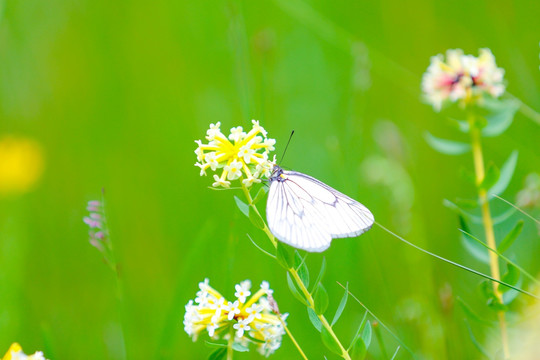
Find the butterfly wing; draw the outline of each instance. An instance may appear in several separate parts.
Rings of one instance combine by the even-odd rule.
[[[278,239],[292,246],[312,252],[320,252],[326,250],[330,245],[332,238],[352,237],[357,236],[368,230],[372,226],[374,219],[372,214],[365,206],[314,178],[298,172],[286,171],[284,180],[275,180],[271,183],[267,207],[267,217],[270,229]]]

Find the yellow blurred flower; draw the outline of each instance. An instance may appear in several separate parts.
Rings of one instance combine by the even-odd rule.
[[[3,360],[46,360],[41,351],[38,351],[31,355],[26,355],[23,351],[21,346],[17,343],[13,343],[10,347],[7,352],[2,359]]]
[[[30,139],[8,135],[0,138],[0,196],[11,194],[20,194],[29,191],[42,175],[44,164],[43,154],[41,148],[38,143]]]

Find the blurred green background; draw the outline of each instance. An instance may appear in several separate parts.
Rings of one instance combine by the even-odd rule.
[[[250,119],[258,119],[276,141],[279,156],[292,129],[296,132],[282,165],[313,175],[362,202],[372,210],[377,220],[413,242],[442,255],[487,273],[489,267],[471,257],[461,244],[456,215],[442,205],[443,198],[474,197],[474,189],[460,174],[460,168],[473,169],[470,154],[452,158],[434,152],[422,138],[426,130],[441,137],[466,139],[420,99],[420,81],[431,56],[454,47],[476,55],[479,48],[488,46],[505,72],[509,91],[533,108],[540,110],[538,24],[540,5],[537,1],[332,1],[195,1],[0,0],[0,134],[31,138],[41,146],[45,171],[30,191],[2,195],[0,205],[0,356],[16,340],[29,353],[41,349],[49,359],[203,359],[210,351],[201,340],[194,344],[183,330],[184,305],[195,296],[198,282],[208,277],[212,286],[231,297],[239,280],[269,281],[282,311],[290,313],[289,326],[310,358],[320,359],[325,350],[302,305],[288,291],[284,269],[253,247],[246,233],[263,242],[265,237],[237,210],[230,191],[210,191],[211,177],[199,177],[194,151],[196,139],[203,139],[209,124],[221,121],[224,132],[233,126],[250,127]],[[325,254],[329,267],[324,281],[331,297],[330,318],[343,292],[336,282],[344,283],[411,348],[420,359],[473,359],[481,357],[470,340],[462,311],[453,300],[459,295],[483,316],[494,318],[479,294],[479,278],[423,255],[376,228],[359,238],[336,240]],[[509,132],[485,142],[486,158],[501,164],[514,148],[521,152],[515,177],[503,196],[513,202],[528,173],[539,170],[538,125],[519,112]],[[125,301],[119,306],[115,276],[103,262],[101,254],[88,243],[88,228],[82,221],[87,201],[99,198],[105,188],[108,218],[120,268]],[[526,220],[524,232],[511,251],[520,264],[534,274],[540,272],[538,234],[534,222]],[[351,301],[335,330],[347,343],[364,313],[360,306]],[[498,329],[472,324],[475,335],[484,345],[498,340]],[[282,347],[272,358],[299,359],[289,339],[284,338]],[[512,307],[511,323],[519,322],[519,313],[530,300],[520,297]],[[323,254],[307,258],[313,274],[317,273]],[[383,330],[388,352],[392,353],[398,344]],[[261,356],[254,351],[237,355],[237,359],[257,359]],[[493,201],[493,213],[505,212],[507,205]],[[379,346],[371,344],[369,358],[380,358]],[[511,221],[495,228],[498,236],[509,229]],[[398,359],[411,358],[401,349]]]

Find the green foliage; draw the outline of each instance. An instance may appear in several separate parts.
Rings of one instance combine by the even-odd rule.
[[[309,319],[314,327],[320,332],[321,332],[322,323],[321,322],[314,310],[309,307],[307,307],[307,310]]]
[[[268,190],[268,187],[263,185],[262,185],[258,191],[256,195],[253,199],[253,205],[255,205],[259,203],[265,196]]]
[[[225,358],[227,354],[227,349],[225,348],[221,348],[216,350],[209,355],[208,360],[218,360],[225,359]]]
[[[500,243],[498,246],[498,252],[503,253],[508,250],[520,234],[522,230],[524,225],[524,221],[519,219],[510,231]]]
[[[487,124],[482,129],[482,135],[485,137],[493,137],[498,136],[505,132],[511,125],[515,115],[519,108],[519,103],[514,100],[507,100],[505,101],[490,101],[486,102],[486,107],[490,110],[490,114],[486,116]]]
[[[297,287],[292,278],[289,272],[287,272],[287,283],[290,290],[293,295],[303,304],[307,306],[308,306],[308,302],[305,297],[302,293]]]
[[[348,284],[347,282],[344,292],[343,296],[340,302],[333,319],[331,323],[332,327],[339,319],[344,310],[347,303],[348,295],[349,291],[348,288]]]
[[[339,345],[325,327],[321,327],[321,338],[324,345],[335,354],[341,355],[342,352],[339,346]]]
[[[314,292],[313,297],[315,304],[314,308],[315,312],[319,315],[324,314],[324,313],[327,309],[329,304],[329,299],[328,294],[325,288],[322,283],[319,283],[316,287],[315,291]]]
[[[461,155],[466,153],[470,151],[471,147],[469,144],[451,140],[444,139],[436,137],[430,133],[426,131],[425,136],[426,142],[434,149],[443,154],[450,155]]]
[[[326,271],[326,260],[324,256],[322,259],[320,270],[318,275],[314,283],[313,289],[312,289],[311,293],[313,293],[317,286],[322,280]]]
[[[514,150],[502,166],[500,171],[500,175],[498,179],[495,183],[488,191],[488,195],[491,197],[494,195],[499,195],[503,193],[509,185],[515,171],[517,163],[518,155],[518,150]]]
[[[291,252],[290,248],[286,245],[281,242],[278,241],[277,244],[276,256],[278,261],[283,268],[288,269],[293,268],[294,264],[294,256]]]
[[[300,254],[297,250],[295,250],[294,255],[295,260],[294,261],[294,266],[302,282],[306,288],[308,288],[310,283],[309,270],[305,261],[307,257],[307,254],[302,258]]]

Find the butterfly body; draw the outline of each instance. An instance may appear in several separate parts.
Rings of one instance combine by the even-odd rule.
[[[355,200],[343,194],[311,176],[298,172],[284,170],[275,164],[269,179],[271,183],[267,203],[267,219],[270,230],[279,240],[297,248],[312,252],[321,252],[327,249],[334,238],[355,237],[370,229],[374,221],[372,213],[364,206]]]

